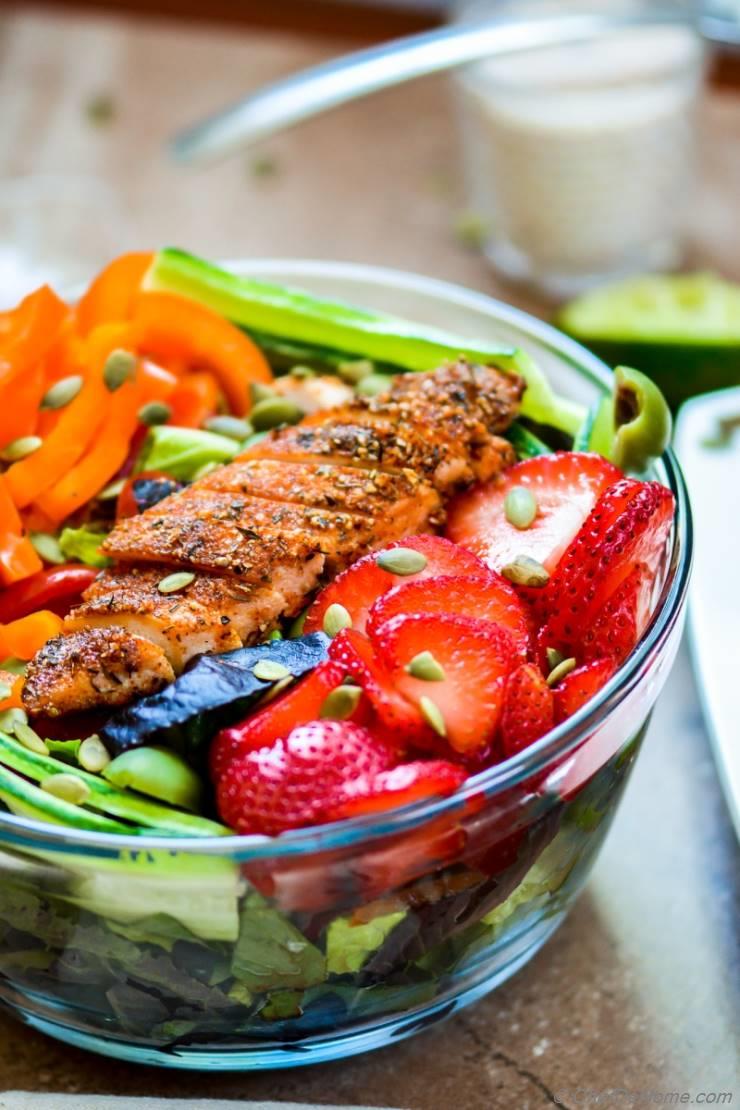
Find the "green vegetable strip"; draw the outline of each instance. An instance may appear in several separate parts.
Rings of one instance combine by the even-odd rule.
[[[136,829],[91,812],[57,798],[15,774],[4,766],[0,766],[0,798],[12,813],[44,822],[51,823],[93,831],[109,833],[136,834]],[[63,764],[58,764],[63,769],[69,769]]]
[[[464,355],[470,359],[521,374],[528,383],[521,414],[574,435],[585,415],[584,407],[556,395],[544,375],[529,356],[515,348],[476,343],[447,332],[342,303],[316,298],[301,290],[235,275],[185,252],[171,248],[158,252],[144,280],[144,288],[164,290],[190,297],[243,327],[294,342],[305,343],[346,352],[347,356],[365,358],[403,370],[428,372],[444,361]]]
[[[505,435],[514,448],[518,459],[522,460],[552,453],[552,449],[520,423],[515,421],[507,431]]]
[[[116,788],[97,776],[76,768],[73,773],[90,787],[91,793],[86,805],[140,825],[154,828],[159,832],[198,837],[228,835],[230,831],[218,823],[140,798],[134,793]],[[17,771],[36,781],[61,772],[70,773],[69,764],[53,758],[37,754],[23,747],[5,734],[0,733],[0,763]],[[70,806],[74,813],[84,815],[86,811],[79,807]],[[39,792],[45,807],[47,798],[52,798],[45,792]],[[122,827],[117,825],[117,831],[122,831]]]

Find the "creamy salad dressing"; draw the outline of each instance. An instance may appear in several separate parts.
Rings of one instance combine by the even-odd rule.
[[[463,129],[473,206],[490,227],[490,252],[503,267],[537,279],[552,274],[579,275],[615,272],[655,253],[655,264],[673,262],[692,178],[693,154],[693,108],[701,75],[701,45],[689,25],[624,30],[591,44],[553,48],[486,62],[471,69],[460,82],[463,105]]]

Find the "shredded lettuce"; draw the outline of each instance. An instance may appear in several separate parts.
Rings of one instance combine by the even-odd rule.
[[[108,533],[85,526],[78,528],[65,527],[59,538],[59,546],[66,560],[81,562],[90,566],[104,568],[111,565],[112,561],[101,552],[100,547]]]

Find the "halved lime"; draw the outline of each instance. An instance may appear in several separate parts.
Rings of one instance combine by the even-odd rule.
[[[638,367],[656,382],[674,408],[691,395],[740,384],[740,287],[709,273],[683,275],[655,275],[638,278],[603,287],[583,295],[561,308],[556,321],[560,328],[577,339],[612,366],[623,364]]]

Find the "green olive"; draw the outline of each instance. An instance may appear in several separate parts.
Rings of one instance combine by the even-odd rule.
[[[620,366],[615,369],[615,383],[613,399],[614,436],[609,458],[624,471],[642,472],[651,460],[661,455],[670,441],[672,426],[671,414],[667,403],[660,390],[654,382],[638,370]]]
[[[198,810],[201,791],[201,780],[193,769],[178,755],[169,749],[156,747],[141,747],[127,751],[113,759],[102,771],[103,777],[114,785],[123,788],[130,788],[146,795],[182,808],[194,811]]]

